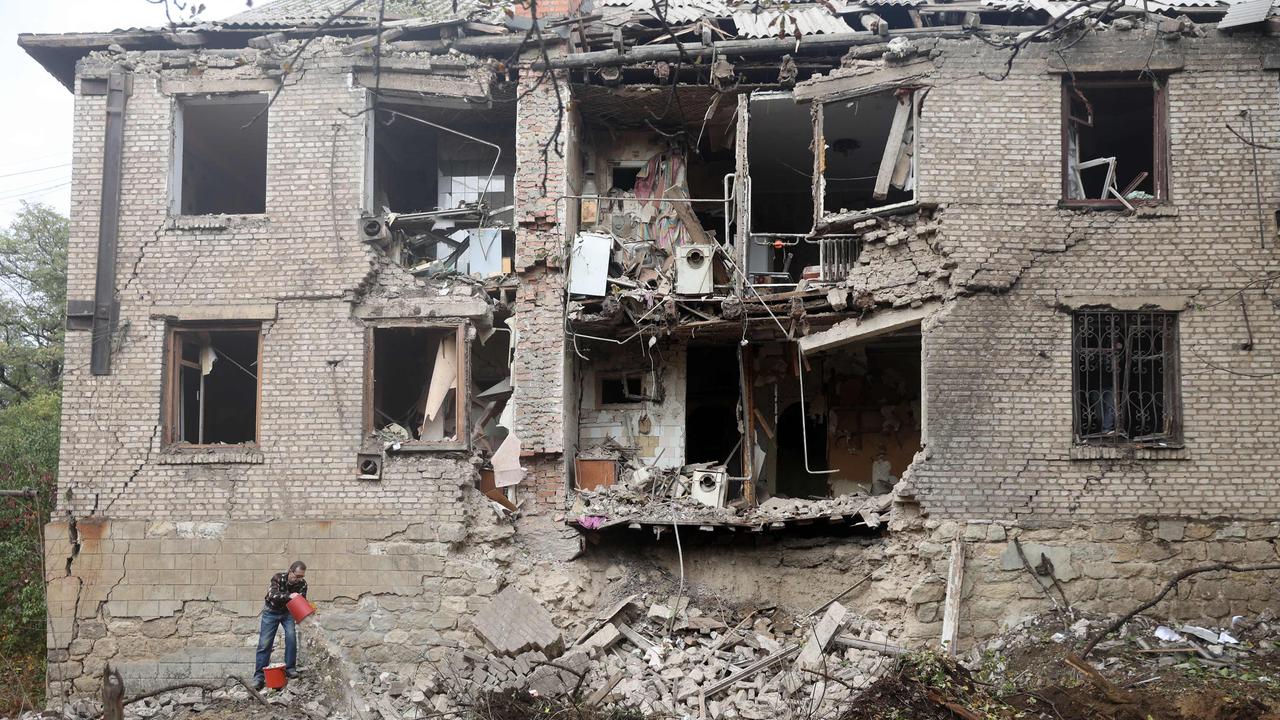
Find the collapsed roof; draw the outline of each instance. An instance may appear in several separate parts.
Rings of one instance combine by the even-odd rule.
[[[957,23],[966,13],[975,15],[967,25],[971,30],[983,30],[982,22],[1008,26],[1031,26],[1084,13],[1187,15],[1200,22],[1222,19],[1221,28],[1245,26],[1266,20],[1272,13],[1271,0],[1121,0],[1084,6],[1070,0],[866,0],[862,2],[728,2],[724,0],[585,0],[567,16],[544,11],[540,23],[554,42],[578,42],[577,52],[608,48],[624,49],[658,41],[706,45],[714,41],[778,38],[797,40],[796,51],[803,52],[802,38],[824,37],[832,41],[877,35],[908,27],[923,31]],[[127,50],[204,49],[244,49],[251,38],[273,33],[302,38],[324,28],[329,35],[362,37],[379,31],[379,2],[342,0],[275,0],[218,21],[177,23],[172,26],[61,34],[21,34],[18,43],[69,89],[73,87],[75,63],[90,52],[116,46]],[[531,24],[526,5],[508,0],[387,0],[381,26],[395,29],[400,40],[434,40],[438,46],[420,48],[441,52],[453,49],[480,55],[505,56],[518,49]]]

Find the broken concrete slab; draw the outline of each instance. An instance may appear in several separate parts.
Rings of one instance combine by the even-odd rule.
[[[882,310],[866,318],[854,318],[842,321],[825,330],[803,337],[798,340],[801,351],[805,354],[832,349],[848,343],[864,341],[921,323],[930,315],[941,307],[941,302],[931,301],[914,308]]]
[[[539,650],[553,656],[562,648],[562,638],[550,615],[534,597],[512,586],[508,586],[474,617],[475,631],[500,655],[514,655],[531,650]]]
[[[797,664],[802,668],[813,669],[821,665],[824,652],[832,639],[842,626],[847,612],[846,608],[838,602],[833,602],[829,606],[822,619],[806,635],[808,639],[797,660]]]

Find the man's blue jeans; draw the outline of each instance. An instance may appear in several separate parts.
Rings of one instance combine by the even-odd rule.
[[[256,681],[264,681],[264,668],[269,664],[278,627],[282,625],[284,629],[285,645],[285,663],[286,671],[291,671],[295,669],[297,651],[296,628],[295,621],[287,610],[276,611],[264,606],[261,616],[254,677]]]

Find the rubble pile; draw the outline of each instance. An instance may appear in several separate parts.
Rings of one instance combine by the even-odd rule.
[[[1229,628],[1208,628],[1185,622],[1140,615],[1129,620],[1115,633],[1101,640],[1088,658],[1109,676],[1142,679],[1173,671],[1201,672],[1223,670],[1236,674],[1247,671],[1258,661],[1272,655],[1280,646],[1280,619],[1270,610],[1252,618],[1235,616]],[[1053,613],[1025,619],[1008,632],[973,649],[968,656],[969,664],[976,667],[985,659],[1025,655],[1043,649],[1077,648],[1108,625],[1111,619],[1075,613],[1064,619]],[[988,668],[998,672],[999,666]]]
[[[681,481],[667,481],[665,492],[655,489],[656,484],[647,478],[643,483],[625,482],[611,486],[579,491],[568,517],[585,529],[601,529],[624,524],[644,524],[669,525],[673,523],[688,524],[725,525],[748,529],[759,529],[784,526],[789,523],[819,520],[849,520],[873,529],[880,526],[892,505],[892,494],[870,495],[854,493],[828,498],[810,499],[774,497],[752,506],[741,500],[718,506],[707,505],[681,491]]]
[[[558,640],[512,652],[457,649],[436,665],[436,671],[405,680],[383,672],[372,684],[391,700],[383,715],[411,720],[480,704],[492,694],[523,692],[535,697],[564,699],[582,708],[626,707],[647,715],[769,719],[791,715],[832,711],[871,683],[904,650],[892,644],[887,633],[834,602],[804,618],[793,618],[776,609],[750,611],[738,617],[719,618],[694,607],[687,597],[647,598],[631,596],[599,614],[571,644]],[[542,635],[554,626],[511,619],[527,613],[522,606],[535,600],[515,591],[499,606],[507,631],[529,636]],[[496,628],[478,616],[476,630],[482,637]]]
[[[245,687],[229,680],[226,687],[212,690],[196,686],[174,689],[124,705],[124,720],[179,720],[196,717],[212,720],[258,718],[279,718],[281,713],[291,718],[318,720],[348,720],[349,716],[333,707],[337,704],[327,699],[321,682],[305,674],[278,691],[264,691],[261,695],[266,704],[257,701]],[[56,703],[49,709],[22,714],[14,720],[97,720],[103,717],[102,701],[96,699],[82,698],[59,707]]]

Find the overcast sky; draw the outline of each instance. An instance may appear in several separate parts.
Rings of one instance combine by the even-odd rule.
[[[0,225],[7,225],[20,207],[20,201],[45,202],[65,213],[69,210],[69,188],[72,135],[72,94],[15,44],[19,33],[97,32],[120,28],[162,26],[165,22],[164,7],[142,0],[0,0],[0,29],[4,29],[0,49],[0,123]],[[201,19],[221,19],[244,9],[246,0],[202,0],[206,8]],[[255,6],[265,4],[267,0],[255,0]]]

